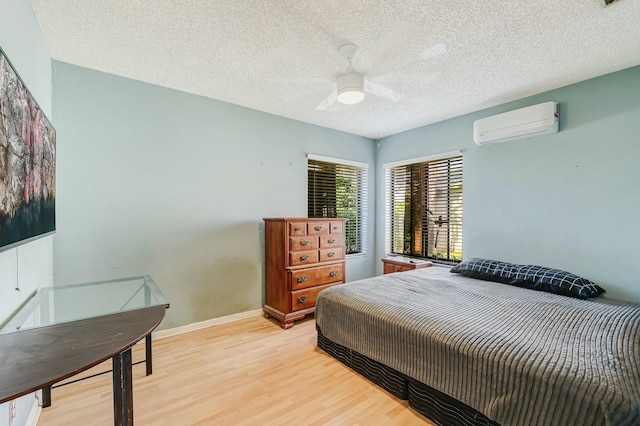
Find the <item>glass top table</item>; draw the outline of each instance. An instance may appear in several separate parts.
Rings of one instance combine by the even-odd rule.
[[[146,375],[152,374],[151,332],[162,322],[169,303],[149,275],[105,281],[43,288],[32,294],[15,313],[0,325],[0,404],[42,388],[42,407],[51,406],[51,389],[53,385],[111,358],[113,383],[114,425],[129,425],[133,424],[132,373],[131,347],[139,341],[145,338],[146,366]]]
[[[169,309],[169,303],[150,276],[133,277],[97,282],[41,288],[36,292],[10,317],[0,325],[0,334],[8,333],[91,318],[150,307],[164,305]]]

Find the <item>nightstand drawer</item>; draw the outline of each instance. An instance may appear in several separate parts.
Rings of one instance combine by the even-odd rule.
[[[402,271],[410,270],[400,265],[384,263],[384,274],[399,272],[404,272]]]
[[[432,261],[427,261],[420,259],[416,259],[399,256],[394,257],[390,257],[384,258],[382,260],[384,268],[383,269],[384,274],[399,272],[401,272],[428,267],[432,265]]]

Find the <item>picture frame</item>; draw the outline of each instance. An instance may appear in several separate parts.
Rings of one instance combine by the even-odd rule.
[[[55,196],[56,134],[55,129],[25,85],[4,51],[0,47],[0,252],[9,249],[55,232]]]

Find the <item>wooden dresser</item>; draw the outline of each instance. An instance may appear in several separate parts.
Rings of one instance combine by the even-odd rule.
[[[294,320],[302,319],[305,315],[315,312],[316,299],[319,292],[324,289],[345,282],[345,261],[344,232],[346,219],[324,218],[320,219],[298,218],[265,218],[265,298],[264,313],[266,317],[272,317],[280,321],[284,329],[292,327]]]

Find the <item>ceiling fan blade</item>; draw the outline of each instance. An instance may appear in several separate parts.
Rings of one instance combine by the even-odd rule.
[[[309,85],[324,85],[328,87],[335,83],[335,78],[323,77],[310,76],[306,77],[289,77],[278,76],[276,77],[265,77],[264,81],[274,84],[285,84],[290,86],[305,87],[309,87]]]
[[[284,14],[283,19],[290,31],[297,32],[302,40],[309,40],[309,33],[313,33],[313,38],[322,40],[321,44],[325,46],[323,50],[327,49],[324,53],[327,55],[331,54],[339,47],[349,42],[348,40],[329,29],[326,24],[326,17],[329,15],[343,13],[344,9],[340,2],[336,2],[331,6],[326,5],[320,8],[310,8],[308,2],[292,1],[285,2],[272,2],[277,8],[281,8]],[[334,13],[326,8],[335,9]],[[366,7],[362,6],[363,12]]]
[[[426,60],[442,55],[447,55],[447,50],[446,46],[442,43],[438,43],[430,46],[423,50],[422,54],[420,56],[421,59]]]
[[[316,110],[328,110],[337,100],[337,90],[334,89],[331,94],[320,103],[315,109]]]
[[[436,71],[422,71],[424,72],[406,73],[400,73],[402,72],[387,75],[392,79],[399,75],[406,81],[411,81],[411,86],[417,90],[424,89],[432,88],[435,82],[441,74],[440,72]]]
[[[325,74],[333,70],[330,68],[324,69],[324,64],[320,57],[314,52],[307,51],[294,45],[295,44],[283,42],[275,46],[270,52],[287,63],[310,74]]]
[[[273,96],[276,96],[284,102],[290,102],[303,99],[317,99],[333,87],[335,87],[335,79],[331,79],[326,77],[308,77],[264,77],[265,87],[265,94],[269,93]]]
[[[386,86],[366,80],[364,84],[364,91],[373,95],[390,100],[394,102],[401,100],[404,96],[390,88]]]
[[[321,87],[310,86],[302,89],[298,89],[288,90],[280,92],[279,96],[283,101],[287,103],[307,98],[312,99],[317,99],[319,92],[324,92]]]
[[[417,31],[418,27],[416,24],[405,22],[399,22],[390,30],[382,32],[373,45],[375,46],[370,53],[370,68],[376,68],[380,62],[386,61],[387,57],[393,54],[398,46],[400,46],[412,35]]]

